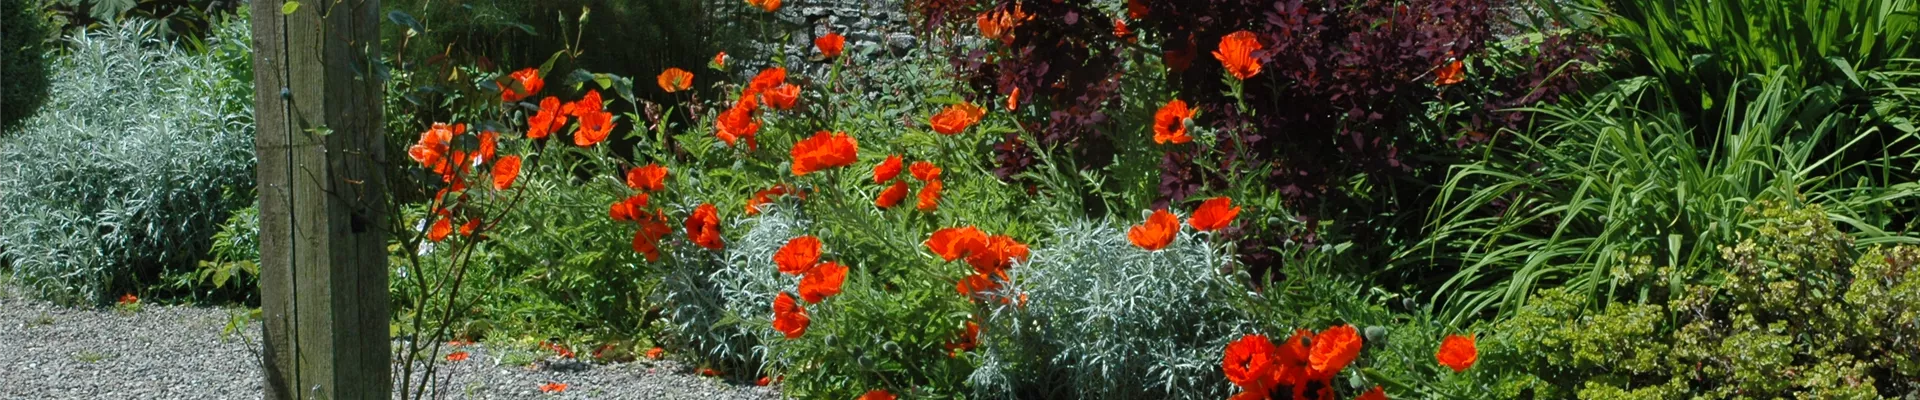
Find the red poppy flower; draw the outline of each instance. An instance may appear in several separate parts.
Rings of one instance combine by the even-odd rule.
[[[956,283],[956,291],[961,295],[980,300],[984,300],[988,297],[987,293],[991,292],[999,288],[999,284],[992,280],[990,276],[983,274],[971,274]]]
[[[453,232],[452,223],[449,216],[442,210],[441,214],[432,225],[428,233],[428,239],[433,242],[439,242],[443,240]]]
[[[816,303],[840,293],[849,269],[839,263],[828,261],[815,266],[804,273],[799,283],[797,291],[803,300],[809,303]]]
[[[966,321],[965,330],[952,342],[948,343],[946,347],[949,351],[950,357],[957,357],[958,352],[967,351],[971,351],[977,348],[978,338],[980,332],[980,328],[978,324],[972,321]]]
[[[890,156],[874,168],[874,183],[880,184],[893,179],[899,175],[902,170],[903,160],[902,156],[896,154]]]
[[[478,137],[479,141],[476,159],[483,163],[492,162],[496,154],[497,148],[498,133],[491,131],[483,131]]]
[[[1462,372],[1472,366],[1477,360],[1476,338],[1470,336],[1454,334],[1446,337],[1443,341],[1436,354],[1436,358],[1439,363],[1452,369],[1457,373]]]
[[[1388,398],[1385,394],[1381,386],[1376,386],[1366,392],[1354,398],[1354,400],[1388,400]]]
[[[1225,348],[1222,366],[1225,376],[1233,383],[1250,392],[1266,392],[1277,386],[1275,370],[1279,367],[1274,362],[1277,355],[1277,348],[1265,335],[1249,334],[1231,343]]]
[[[774,314],[773,325],[775,329],[783,333],[787,339],[795,339],[804,334],[810,322],[806,310],[785,292],[780,292],[772,304]]]
[[[1155,144],[1180,143],[1187,143],[1191,141],[1191,137],[1187,133],[1187,122],[1195,115],[1195,110],[1188,107],[1187,103],[1179,99],[1174,99],[1159,108],[1155,115],[1155,122],[1153,128]]]
[[[625,182],[630,188],[650,192],[663,190],[666,179],[669,173],[668,169],[655,163],[651,163],[645,166],[633,168],[626,173]]]
[[[139,298],[131,293],[127,293],[118,298],[117,304],[123,306],[139,303]]]
[[[716,54],[709,63],[709,68],[717,70],[725,70],[727,55],[725,51],[721,51]]]
[[[1004,280],[1006,276],[1005,272],[1015,261],[1024,262],[1029,258],[1030,251],[1026,245],[1019,243],[1009,236],[1003,235],[994,235],[986,239],[983,245],[967,250],[966,258],[968,263],[974,268],[977,273],[989,275],[1000,275]]]
[[[716,207],[711,204],[701,204],[688,218],[684,224],[688,238],[697,245],[710,250],[719,250],[723,248],[723,244],[719,229],[720,220],[718,216]]]
[[[530,139],[542,139],[564,127],[567,121],[567,115],[562,112],[561,102],[553,96],[549,96],[541,100],[539,111],[529,119],[529,125],[526,136]]]
[[[722,374],[721,372],[715,369],[711,368],[702,368],[699,372],[702,376],[716,377]]]
[[[670,67],[665,70],[657,76],[657,83],[667,94],[690,89],[693,82],[693,74],[687,71],[678,68]]]
[[[1137,40],[1134,36],[1124,20],[1115,18],[1113,21],[1113,26],[1112,30],[1114,35],[1119,38],[1131,42],[1136,42]]]
[[[641,228],[636,231],[632,244],[635,251],[644,255],[649,263],[658,261],[660,254],[658,245],[660,240],[671,233],[671,227],[666,224],[666,216],[658,212],[642,214],[637,220]]]
[[[1301,387],[1308,380],[1306,375],[1310,373],[1309,356],[1309,349],[1303,342],[1314,334],[1310,331],[1302,329],[1298,330],[1284,342],[1276,347],[1271,363],[1274,367],[1276,385]]]
[[[641,218],[647,216],[645,209],[649,201],[648,193],[637,193],[618,202],[613,203],[610,207],[609,214],[611,220],[623,222],[630,222],[637,221]]]
[[[664,354],[664,349],[660,347],[655,347],[646,351],[645,356],[649,359],[657,360],[662,358]]]
[[[799,94],[800,88],[796,85],[788,83],[783,83],[762,93],[763,98],[768,106],[781,110],[788,110],[796,105]]]
[[[898,205],[908,195],[908,187],[905,181],[894,181],[894,183],[880,193],[879,197],[875,200],[875,205],[880,208],[890,208]]]
[[[1189,225],[1199,231],[1211,231],[1220,229],[1230,225],[1240,211],[1240,207],[1232,206],[1230,197],[1222,196],[1205,201],[1195,210],[1188,220]]]
[[[446,175],[465,158],[462,154],[452,151],[450,145],[452,138],[464,132],[464,124],[458,124],[434,123],[428,130],[422,133],[418,141],[408,149],[409,157],[425,167],[434,170],[437,174]]]
[[[973,226],[964,227],[946,228],[935,231],[925,245],[933,253],[940,256],[946,261],[951,261],[961,258],[974,249],[984,248],[989,242],[989,237]]]
[[[496,190],[506,190],[512,185],[519,175],[521,168],[521,157],[517,156],[507,156],[499,159],[494,162],[491,172],[493,185]]]
[[[562,106],[562,112],[568,115],[579,117],[604,111],[602,98],[596,89],[590,89],[589,92],[580,99],[566,104]]]
[[[1154,211],[1142,225],[1135,225],[1128,231],[1128,239],[1136,246],[1151,251],[1157,251],[1163,249],[1172,242],[1179,230],[1179,222],[1177,217],[1164,209]]]
[[[848,166],[857,161],[857,141],[844,133],[821,131],[813,136],[796,143],[791,152],[793,159],[791,170],[795,176],[803,176],[809,173],[830,168]]]
[[[965,102],[948,107],[930,118],[929,122],[933,130],[941,134],[952,135],[961,133],[974,124],[978,122],[985,112],[982,108]]]
[[[1131,19],[1138,20],[1145,17],[1149,14],[1149,10],[1142,0],[1127,0],[1125,7],[1126,7],[1128,18]]]
[[[1464,81],[1463,62],[1460,60],[1454,60],[1435,71],[1436,77],[1435,84],[1439,86],[1445,86],[1457,84]]]
[[[463,236],[470,236],[480,227],[480,221],[477,219],[468,219],[460,228],[460,234]]]
[[[932,212],[937,211],[943,185],[941,180],[935,179],[926,183],[921,189],[917,195],[916,209],[926,212]]]
[[[763,386],[761,387],[768,386],[771,382],[770,377],[759,377],[755,384],[758,386]]]
[[[768,12],[773,12],[779,9],[781,5],[781,0],[746,0],[751,5],[760,8]]]
[[[446,355],[445,360],[452,362],[457,362],[464,361],[469,359],[469,353],[464,351],[458,351]]]
[[[1218,49],[1212,53],[1235,79],[1243,81],[1259,73],[1261,69],[1259,61],[1252,57],[1252,52],[1261,50],[1262,46],[1252,32],[1242,30],[1223,37]]]
[[[574,143],[581,147],[589,147],[607,139],[613,127],[612,118],[612,113],[601,111],[589,113],[579,116],[579,127],[574,137]]]
[[[747,215],[758,215],[760,206],[771,202],[773,197],[791,194],[800,195],[803,200],[805,195],[798,192],[785,185],[777,185],[765,190],[757,191],[752,198],[747,202],[745,211]]]
[[[744,138],[748,143],[750,150],[758,148],[754,136],[761,125],[759,121],[754,115],[757,105],[751,96],[743,96],[733,106],[719,115],[716,124],[717,130],[716,135],[730,146],[736,146],[737,141]]]
[[[517,102],[543,89],[544,83],[536,68],[527,68],[511,73],[507,79],[500,82],[502,102]],[[522,90],[517,90],[513,87],[517,83]]]
[[[917,161],[910,166],[910,173],[916,179],[923,181],[929,181],[939,180],[941,175],[942,169],[932,163],[925,161]]]
[[[751,80],[748,86],[743,92],[742,97],[753,97],[763,92],[774,88],[785,83],[786,77],[786,70],[782,67],[775,67],[762,70]]]
[[[896,400],[896,396],[887,392],[887,391],[880,389],[874,389],[860,396],[859,400]]]
[[[773,258],[780,272],[792,275],[800,274],[815,266],[819,261],[821,249],[821,243],[818,238],[810,235],[804,235],[789,240],[786,244],[776,251]]]
[[[568,389],[569,385],[564,383],[549,382],[540,386],[539,389],[541,392],[551,394],[564,392]]]
[[[1329,379],[1357,358],[1362,346],[1361,339],[1353,325],[1341,325],[1328,328],[1313,337],[1308,359],[1311,370],[1309,374],[1310,379]]]
[[[834,58],[841,54],[844,48],[845,40],[844,36],[836,32],[831,32],[815,39],[814,43],[816,47],[822,55],[828,58]]]

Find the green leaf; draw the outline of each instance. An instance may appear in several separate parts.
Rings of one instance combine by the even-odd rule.
[[[300,8],[300,3],[296,1],[286,1],[283,5],[281,9],[283,15],[290,15],[296,12]]]
[[[93,18],[104,21],[118,21],[120,15],[136,7],[138,2],[135,0],[96,0],[92,5],[90,14]]]

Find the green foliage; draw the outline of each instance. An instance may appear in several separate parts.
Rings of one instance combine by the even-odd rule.
[[[1434,234],[1417,247],[1403,250],[1401,257],[1459,265],[1460,270],[1436,292],[1457,323],[1493,310],[1509,313],[1537,288],[1560,284],[1590,298],[1645,295],[1606,279],[1632,257],[1651,257],[1651,265],[1673,269],[1672,279],[1684,279],[1715,270],[1715,246],[1733,243],[1739,230],[1752,221],[1742,209],[1759,200],[1809,201],[1827,205],[1831,218],[1856,230],[1861,240],[1872,243],[1915,242],[1915,238],[1886,225],[1901,219],[1920,198],[1920,187],[1905,178],[1920,153],[1920,141],[1912,134],[1883,133],[1880,125],[1853,125],[1850,113],[1833,106],[1829,91],[1803,91],[1776,74],[1754,80],[1761,89],[1756,97],[1729,96],[1726,124],[1715,129],[1720,140],[1710,146],[1695,146],[1691,127],[1653,78],[1619,80],[1585,101],[1532,110],[1544,120],[1536,131],[1513,134],[1519,148],[1490,150],[1486,159],[1455,167],[1435,207]],[[1878,152],[1864,160],[1849,161],[1845,154],[1863,150]],[[1678,280],[1654,285],[1674,292]]]
[[[239,75],[249,64],[247,23],[241,21],[223,26],[204,51],[190,51],[150,38],[141,23],[69,38],[72,53],[56,64],[50,108],[61,111],[38,114],[0,144],[0,212],[0,257],[12,263],[14,276],[44,297],[71,303],[104,301],[108,292],[153,279],[163,271],[188,268],[207,250],[211,238],[232,211],[250,205],[253,179],[251,75]]]
[[[47,43],[53,36],[47,23],[37,7],[37,0],[0,0],[0,70],[6,71],[6,79],[0,81],[0,118],[0,136],[14,130],[16,124],[34,114],[46,100],[49,81],[49,64]]]
[[[968,380],[977,398],[1224,398],[1231,394],[1218,366],[1221,349],[1253,323],[1246,311],[1235,307],[1235,295],[1244,289],[1218,269],[1230,262],[1213,235],[1188,231],[1163,251],[1148,252],[1130,244],[1124,231],[1107,224],[1081,222],[1055,228],[1054,242],[1034,250],[1033,260],[1011,270],[1012,288],[998,297],[1019,300],[1014,304],[992,304],[982,329],[982,350],[974,357],[980,366]]]
[[[179,274],[173,285],[175,289],[192,291],[195,296],[204,296],[210,299],[234,301],[257,304],[257,290],[260,271],[259,236],[259,216],[257,204],[234,211],[213,236],[206,260],[199,261],[197,269],[189,273]]]
[[[1548,397],[1677,399],[1682,398],[1881,398],[1913,393],[1919,372],[1911,355],[1920,353],[1920,346],[1909,340],[1920,326],[1920,296],[1909,274],[1920,260],[1920,248],[1907,245],[1870,248],[1856,258],[1854,240],[1838,230],[1823,207],[1788,208],[1777,202],[1760,202],[1746,210],[1760,226],[1740,231],[1746,236],[1738,244],[1720,247],[1726,269],[1687,287],[1671,304],[1614,302],[1596,310],[1587,307],[1588,299],[1566,289],[1546,289],[1509,319],[1494,325],[1484,359],[1499,375],[1496,395],[1503,397]]]

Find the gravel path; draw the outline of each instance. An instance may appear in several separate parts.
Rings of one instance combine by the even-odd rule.
[[[262,393],[258,367],[258,323],[250,323],[238,334],[222,338],[233,311],[218,308],[146,305],[137,312],[61,307],[24,297],[20,289],[0,284],[0,399],[258,399]],[[573,368],[530,368],[520,365],[499,365],[485,343],[465,348],[472,357],[464,361],[448,363],[438,375],[451,390],[442,399],[778,399],[780,394],[773,388],[737,385],[693,374],[688,367],[669,361],[601,365],[567,364]],[[539,386],[549,382],[567,383],[567,391],[553,394],[540,393]]]

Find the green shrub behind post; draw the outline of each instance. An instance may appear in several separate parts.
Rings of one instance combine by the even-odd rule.
[[[45,102],[48,86],[48,62],[45,56],[49,31],[44,19],[38,12],[33,0],[0,0],[0,71],[4,71],[6,79],[0,79],[0,136],[13,129],[15,125],[33,114]]]

